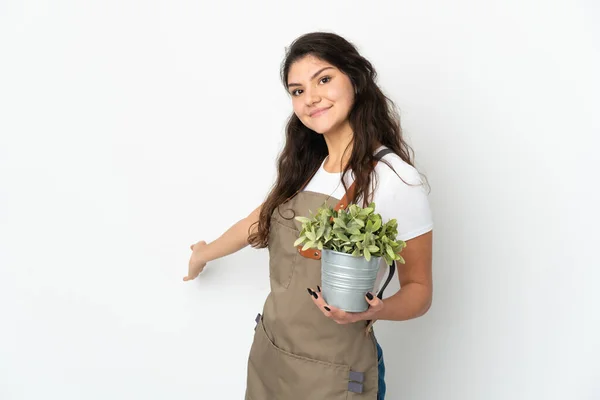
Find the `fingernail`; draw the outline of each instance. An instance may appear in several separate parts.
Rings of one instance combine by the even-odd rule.
[[[309,288],[307,288],[307,290],[310,296],[311,295],[312,297],[313,293],[312,290]]]
[[[318,296],[316,292],[312,292],[313,297],[316,299],[318,299]]]
[[[328,311],[329,313],[331,310],[329,307],[325,306],[324,305],[324,309]]]
[[[320,286],[317,286],[318,292],[321,292],[321,290]]]
[[[367,292],[366,296],[369,300],[373,300],[373,295],[369,292]]]

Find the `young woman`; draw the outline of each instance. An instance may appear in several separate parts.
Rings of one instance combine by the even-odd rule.
[[[432,297],[432,219],[424,184],[411,159],[411,149],[403,140],[399,120],[392,103],[375,83],[376,72],[370,62],[360,55],[351,43],[336,34],[317,32],[301,36],[292,43],[282,65],[282,80],[291,97],[293,112],[287,124],[285,146],[278,160],[278,178],[263,203],[210,244],[201,241],[193,245],[186,281],[195,279],[209,261],[228,255],[247,246],[269,249],[271,291],[258,318],[248,364],[246,399],[263,400],[327,399],[336,400],[355,398],[378,400],[385,397],[384,367],[382,351],[367,321],[384,320],[400,321],[419,317],[429,309]],[[373,293],[366,294],[369,310],[359,313],[348,313],[326,304],[320,293],[320,260],[293,247],[301,225],[292,217],[314,211],[326,201],[334,206],[348,193],[354,192],[353,201],[364,206],[373,200],[384,221],[394,218],[398,221],[398,239],[406,241],[407,247],[401,252],[406,263],[397,265],[401,289],[397,293],[382,300]]]

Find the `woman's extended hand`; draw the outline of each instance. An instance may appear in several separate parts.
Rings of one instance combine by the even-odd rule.
[[[328,305],[325,301],[321,293],[321,288],[317,285],[317,292],[313,291],[311,288],[307,288],[308,293],[317,307],[322,311],[325,316],[332,319],[339,324],[346,324],[353,323],[364,320],[373,320],[376,314],[383,309],[384,305],[383,301],[368,292],[365,298],[369,304],[369,308],[365,311],[356,313],[350,312],[346,312],[335,307]]]
[[[203,251],[207,245],[205,241],[199,241],[199,242],[190,246],[190,249],[193,251],[189,261],[188,271],[188,275],[183,278],[184,281],[194,280],[203,270],[207,263],[202,256]]]

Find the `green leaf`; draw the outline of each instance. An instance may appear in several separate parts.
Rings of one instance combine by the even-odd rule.
[[[295,219],[304,224],[304,223],[308,223],[312,221],[312,220],[306,217],[302,216],[299,216],[295,217]]]
[[[336,232],[336,237],[339,239],[344,241],[345,242],[350,242],[351,240],[351,239],[347,237],[344,233],[338,232],[337,234]]]
[[[373,225],[372,231],[375,232],[377,232],[381,227],[381,219],[379,218],[377,219],[376,219]]]
[[[367,247],[369,251],[369,252],[374,253],[378,252],[380,250],[379,247],[378,247],[374,245],[371,245]]]
[[[307,241],[309,242],[305,243],[302,249],[302,251],[305,251],[309,249],[309,248],[313,248],[315,243],[312,241]]]
[[[386,246],[386,253],[393,259],[395,259],[395,254],[391,246],[387,245]]]
[[[306,236],[302,235],[304,236],[301,236],[295,241],[293,246],[296,247],[303,243],[306,238]]]
[[[326,226],[320,226],[322,227],[318,228],[316,235],[317,240],[318,239],[322,237],[325,231]]]
[[[368,248],[365,248],[364,251],[364,256],[368,262],[369,260],[370,262],[371,256],[370,252]]]
[[[307,231],[305,234],[308,239],[312,241],[316,241],[317,239],[316,234],[311,231]]]
[[[374,207],[366,207],[368,208],[364,208],[361,212],[361,214],[368,215],[369,215],[374,212]]]
[[[349,240],[352,242],[360,242],[364,241],[364,235],[362,234],[358,235],[352,235]]]
[[[353,227],[349,229],[348,228],[347,232],[352,235],[358,235],[362,234],[361,230],[357,227]]]
[[[365,226],[365,224],[362,220],[358,219],[354,219],[354,220],[358,226],[362,227],[361,228]]]
[[[334,218],[334,223],[339,226],[345,229],[347,228],[346,224],[345,223],[342,219],[338,217],[339,218]]]

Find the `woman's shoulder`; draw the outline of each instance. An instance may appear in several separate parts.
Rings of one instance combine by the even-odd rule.
[[[415,167],[404,160],[398,155],[392,152],[389,152],[382,157],[375,168],[378,180],[385,182],[386,184],[399,185],[419,185],[423,183],[420,173]],[[378,151],[386,149],[385,145],[376,150]]]
[[[433,229],[433,219],[428,197],[427,188],[418,170],[399,156],[390,152],[381,158],[375,169],[377,176],[372,186],[373,192],[372,200],[375,204],[378,213],[380,213],[384,220],[396,219],[398,226],[398,238],[402,240],[408,240]]]

